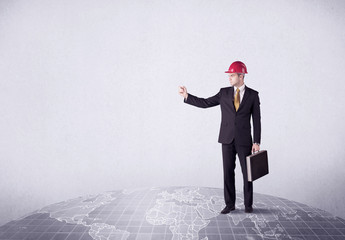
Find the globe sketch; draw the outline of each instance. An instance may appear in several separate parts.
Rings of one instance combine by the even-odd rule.
[[[199,240],[223,239],[221,240],[242,239],[251,240],[264,239],[345,239],[345,220],[334,216],[324,211],[299,203],[281,198],[262,194],[254,193],[254,212],[249,214],[244,212],[242,193],[238,192],[237,196],[236,210],[225,215],[219,213],[224,208],[223,189],[202,187],[159,187],[143,189],[134,189],[105,192],[97,195],[81,197],[50,205],[0,227],[0,239],[26,239],[45,240],[54,239],[65,240],[94,239],[98,240],[113,239],[143,240],[152,239],[178,240],[183,239]]]

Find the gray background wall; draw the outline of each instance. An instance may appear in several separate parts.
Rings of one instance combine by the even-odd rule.
[[[178,94],[178,85],[185,85],[189,92],[201,97],[213,96],[222,87],[230,86],[225,71],[231,62],[240,60],[246,63],[249,73],[244,80],[246,84],[260,92],[262,117],[262,149],[268,149],[271,174],[255,183],[254,191],[294,200],[328,211],[345,219],[344,135],[345,47],[345,1],[182,1],[9,1],[1,0],[0,5],[0,188],[0,225],[43,206],[83,195],[118,189],[157,186],[196,186],[223,187],[221,146],[217,141],[220,122],[220,107],[205,110],[186,105]],[[239,165],[237,175],[237,189],[243,189]]]

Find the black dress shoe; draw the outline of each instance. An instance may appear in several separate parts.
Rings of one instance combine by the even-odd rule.
[[[226,206],[221,212],[221,214],[227,214],[234,210],[235,210],[235,206]]]
[[[252,213],[253,212],[253,208],[251,206],[249,207],[245,207],[245,212],[248,213]]]

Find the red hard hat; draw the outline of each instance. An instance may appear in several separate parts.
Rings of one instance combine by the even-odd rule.
[[[230,65],[229,70],[224,73],[243,73],[247,74],[247,69],[244,63],[240,61],[236,61],[234,62]]]

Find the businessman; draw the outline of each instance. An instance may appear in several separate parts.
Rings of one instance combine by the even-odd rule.
[[[246,157],[252,153],[260,150],[261,128],[260,102],[258,92],[248,87],[244,83],[244,78],[247,73],[247,69],[244,63],[237,61],[231,64],[228,71],[224,72],[228,74],[231,87],[221,88],[217,94],[208,98],[200,98],[187,92],[186,87],[179,86],[179,94],[184,97],[184,102],[191,105],[202,108],[214,107],[220,104],[221,112],[221,123],[218,142],[222,144],[223,169],[224,185],[224,193],[225,207],[221,212],[223,215],[235,210],[236,193],[235,188],[235,162],[237,153],[240,162],[243,178],[243,185],[245,212],[249,213],[253,212],[253,186],[252,182],[248,182],[247,174]],[[253,124],[254,142],[251,133],[251,128],[250,119],[252,116]]]

